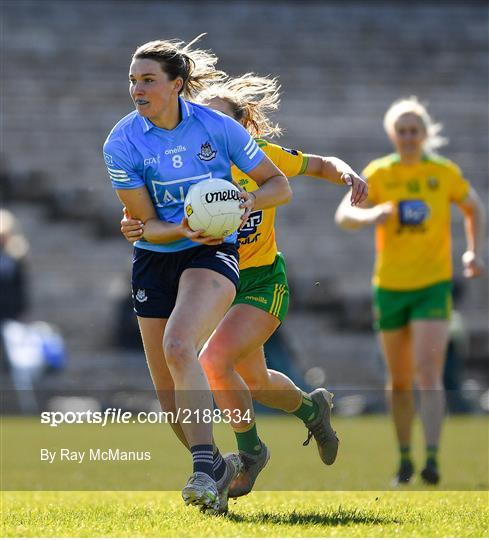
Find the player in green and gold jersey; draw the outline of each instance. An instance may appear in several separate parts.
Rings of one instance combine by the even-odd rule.
[[[240,284],[234,303],[201,353],[200,357],[219,407],[244,410],[252,410],[252,403],[244,389],[248,387],[253,398],[261,404],[293,414],[303,420],[309,432],[308,440],[314,435],[322,461],[328,465],[334,462],[338,446],[337,438],[330,425],[331,395],[326,389],[318,389],[307,395],[284,374],[267,368],[263,349],[263,345],[280,325],[288,310],[289,296],[284,258],[277,248],[274,228],[275,210],[252,212],[239,234]],[[322,178],[338,184],[354,186],[350,201],[356,205],[366,197],[366,184],[348,165],[339,159],[306,154],[272,144],[260,137],[278,135],[281,131],[268,120],[268,111],[277,108],[279,103],[278,86],[276,79],[257,77],[252,74],[214,85],[199,95],[199,101],[236,119],[255,137],[260,147],[271,160],[290,179],[302,174]],[[244,474],[231,484],[229,496],[240,496],[249,492],[260,469],[266,462],[259,454],[260,443],[254,427],[235,425],[233,427],[246,469]],[[258,187],[249,176],[233,167],[233,180],[251,194]],[[242,445],[246,437],[250,443],[246,446]]]
[[[288,412],[303,420],[308,430],[308,442],[314,435],[322,461],[328,465],[334,462],[338,447],[338,440],[330,422],[332,396],[326,389],[318,389],[307,395],[284,374],[267,368],[263,349],[263,345],[281,324],[287,312],[289,301],[289,295],[284,258],[277,248],[274,229],[275,213],[274,208],[252,212],[239,234],[240,284],[234,303],[202,351],[200,358],[220,409],[239,410],[243,413],[253,410],[251,396],[261,404]],[[278,84],[276,79],[247,74],[241,77],[214,85],[198,96],[200,102],[236,119],[255,137],[258,144],[275,165],[289,178],[305,175],[321,178],[340,185],[352,186],[350,204],[360,204],[367,196],[367,184],[345,163],[337,158],[312,155],[278,146],[260,137],[280,135],[279,127],[271,124],[268,115],[270,111],[278,108],[279,102]],[[231,423],[246,470],[231,486],[229,495],[233,497],[244,495],[251,490],[257,475],[267,462],[269,454],[265,445],[261,442],[253,419],[251,423],[247,421]],[[247,175],[233,166],[232,171],[233,179],[243,190],[253,193],[259,186]],[[126,238],[131,241],[142,229],[126,219],[120,222]]]
[[[401,457],[395,483],[409,483],[414,471],[410,452],[411,430],[414,412],[413,386],[415,379],[420,390],[420,414],[424,430],[427,450],[426,464],[421,474],[425,482],[435,484],[439,481],[437,454],[444,412],[444,397],[442,377],[448,337],[451,302],[452,263],[451,258],[450,207],[454,202],[464,214],[467,248],[462,258],[465,276],[471,278],[480,274],[483,267],[481,255],[484,230],[484,210],[478,197],[455,163],[431,152],[444,142],[438,133],[442,126],[433,123],[426,109],[416,97],[396,101],[385,115],[384,126],[397,152],[371,162],[363,172],[369,183],[369,198],[358,208],[352,208],[345,196],[337,211],[336,222],[345,229],[353,229],[372,224],[376,226],[376,262],[373,276],[375,324],[390,373],[388,386]]]

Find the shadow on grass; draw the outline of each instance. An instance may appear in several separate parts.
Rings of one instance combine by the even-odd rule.
[[[261,512],[249,514],[236,513],[231,511],[227,516],[227,520],[235,522],[270,523],[280,525],[322,525],[333,526],[355,524],[374,525],[400,523],[400,520],[387,517],[380,516],[375,513],[369,513],[357,510],[345,510],[340,507],[336,510],[308,512],[295,511],[287,512]]]

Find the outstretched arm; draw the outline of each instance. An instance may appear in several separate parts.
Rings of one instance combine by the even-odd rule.
[[[395,214],[395,207],[391,201],[373,206],[366,200],[356,206],[352,206],[350,192],[344,196],[335,213],[335,221],[338,226],[347,230],[355,230],[370,225],[379,225],[383,223],[388,219]]]
[[[350,205],[357,206],[367,199],[368,193],[368,185],[349,165],[340,159],[335,157],[325,157],[314,155],[304,155],[309,160],[304,174],[307,176],[318,177],[339,185],[346,185],[351,188],[350,197]]]
[[[247,173],[258,185],[259,189],[251,193],[255,198],[253,209],[256,210],[269,208],[279,206],[288,203],[292,197],[292,192],[287,178],[277,166],[266,156],[258,166]]]

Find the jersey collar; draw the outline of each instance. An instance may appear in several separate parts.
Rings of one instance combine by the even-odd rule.
[[[180,124],[193,114],[193,108],[191,103],[185,100],[179,96],[178,98],[179,102],[179,106],[181,113],[182,117],[182,121],[179,123],[175,129],[177,129]],[[146,118],[138,114],[144,133],[146,133],[152,129],[159,129],[150,121]]]
[[[185,100],[179,96],[179,104],[182,116],[182,121],[183,121],[187,118],[193,114],[193,109],[192,104]]]

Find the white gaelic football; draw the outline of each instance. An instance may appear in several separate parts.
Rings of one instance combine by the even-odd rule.
[[[241,222],[241,218],[244,213],[244,208],[239,208],[241,191],[229,181],[215,178],[202,181],[191,187],[185,199],[184,210],[189,226],[193,230],[203,230],[206,236],[225,237],[237,230]]]

